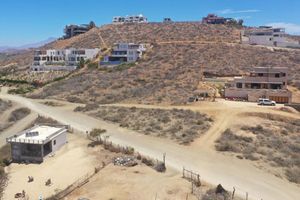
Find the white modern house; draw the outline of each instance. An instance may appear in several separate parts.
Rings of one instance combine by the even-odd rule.
[[[100,50],[100,49],[97,48],[93,49],[77,49],[71,48],[73,49],[67,49],[59,50],[55,49],[43,50],[36,50],[34,53],[34,61],[30,68],[31,71],[39,72],[50,71],[71,71],[76,69],[79,62],[82,60],[92,59],[96,57]]]
[[[242,32],[243,39],[243,43],[254,45],[260,45],[277,47],[294,48],[300,48],[300,43],[287,37],[287,35],[284,28],[275,28],[267,26],[260,26],[262,27],[249,29]]]
[[[117,16],[113,17],[112,23],[115,24],[132,23],[147,23],[148,21],[146,17],[141,14],[139,15],[133,15],[122,17],[124,16]]]
[[[36,125],[36,126],[18,133],[15,135],[6,139],[11,145],[11,153],[13,162],[29,162],[38,163],[43,162],[44,157],[56,151],[60,148],[67,143],[67,126],[56,126],[40,125]]]
[[[143,54],[146,50],[146,46],[145,44],[125,43],[116,43],[115,45],[114,43],[113,49],[110,56],[108,56],[104,57],[103,61],[100,62],[100,65],[116,65],[124,63],[130,63],[135,62],[140,58],[141,58]]]

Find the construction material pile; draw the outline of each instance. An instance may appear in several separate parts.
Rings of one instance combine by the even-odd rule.
[[[113,160],[114,165],[120,166],[131,167],[136,166],[138,164],[135,158],[130,156],[121,156],[123,157],[118,157]]]

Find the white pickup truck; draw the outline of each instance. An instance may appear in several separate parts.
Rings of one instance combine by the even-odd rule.
[[[276,106],[276,102],[268,99],[262,98],[261,97],[258,101],[258,105],[265,105],[272,106]]]

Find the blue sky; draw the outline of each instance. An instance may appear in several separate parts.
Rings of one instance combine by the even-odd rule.
[[[147,16],[150,21],[160,21],[165,17],[170,17],[174,20],[179,21],[199,20],[205,15],[209,13],[215,13],[222,16],[237,18],[243,18],[246,25],[252,26],[272,24],[271,25],[286,27],[288,32],[295,34],[300,34],[300,0],[112,0],[16,0],[1,0],[0,9],[0,46],[18,46],[39,41],[44,40],[50,37],[59,37],[63,35],[63,29],[66,24],[75,23],[77,24],[86,23],[92,20],[98,25],[110,23],[113,16],[119,15],[138,14],[142,13]]]

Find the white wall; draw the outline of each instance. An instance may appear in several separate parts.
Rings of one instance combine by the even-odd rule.
[[[65,144],[67,143],[67,133],[66,131],[56,137],[52,139],[52,152],[55,152],[56,151]],[[54,144],[55,142],[53,141],[56,141],[56,144]]]

